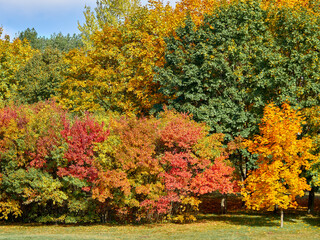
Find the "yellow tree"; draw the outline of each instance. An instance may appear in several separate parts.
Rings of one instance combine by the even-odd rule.
[[[93,12],[89,6],[85,6],[84,16],[85,18],[85,23],[82,25],[78,24],[78,29],[82,32],[84,44],[89,48],[92,47],[90,37],[93,33],[99,30],[102,30],[106,23],[113,26],[118,26],[122,22],[128,17],[134,14],[140,5],[140,0],[97,0],[97,5]]]
[[[75,111],[83,111],[110,110],[124,113],[146,114],[153,105],[162,101],[163,97],[158,92],[158,84],[152,82],[154,72],[153,67],[157,64],[158,54],[158,50],[155,37],[148,33],[143,26],[139,29],[127,24],[125,30],[106,25],[102,31],[97,31],[92,37],[94,47],[90,51],[79,50],[75,50],[67,55],[66,60],[70,67],[67,72],[66,80],[62,83],[60,91],[60,102],[66,107]]]
[[[32,57],[35,52],[31,47],[28,42],[17,39],[10,41],[10,38],[7,34],[2,40],[2,30],[0,27],[0,107],[4,105],[7,102],[13,99],[19,89],[19,83],[16,77],[16,74],[20,68],[26,64],[28,60]]]
[[[250,172],[244,183],[242,190],[243,198],[248,208],[256,210],[265,209],[270,210],[276,205],[281,211],[281,228],[283,225],[283,210],[292,207],[297,207],[296,196],[304,196],[304,191],[310,188],[305,178],[299,176],[303,169],[308,169],[310,165],[309,161],[316,158],[309,152],[312,146],[312,139],[305,137],[299,139],[302,132],[303,117],[286,103],[280,108],[271,103],[265,107],[263,117],[260,126],[260,135],[255,136],[253,140],[248,140],[244,142],[250,153],[259,155],[258,164],[258,168]]]

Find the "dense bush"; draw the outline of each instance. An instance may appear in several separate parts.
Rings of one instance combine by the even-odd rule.
[[[188,115],[166,110],[159,118],[110,117],[85,114],[81,117],[73,117],[52,102],[31,105],[9,106],[0,110],[0,160],[1,182],[0,211],[2,219],[44,222],[63,222],[68,223],[106,221],[115,220],[120,222],[133,221],[154,221],[166,218],[181,222],[194,220],[200,201],[199,196],[215,191],[226,193],[234,192],[233,168],[228,165],[228,155],[221,143],[223,135],[219,134],[209,135],[208,127],[204,124],[194,122]]]

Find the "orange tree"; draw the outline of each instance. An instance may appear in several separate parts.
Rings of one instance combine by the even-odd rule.
[[[310,165],[309,160],[316,158],[309,151],[312,146],[312,139],[305,137],[299,139],[299,136],[302,132],[303,117],[286,103],[282,104],[282,109],[271,103],[265,107],[263,117],[260,126],[260,135],[254,136],[253,140],[248,140],[244,143],[250,152],[258,155],[258,168],[250,172],[243,185],[242,194],[247,207],[255,210],[264,209],[270,209],[277,205],[281,211],[281,228],[283,225],[283,210],[292,207],[297,207],[296,196],[304,196],[304,191],[310,188],[305,178],[299,176],[303,169],[308,169]]]

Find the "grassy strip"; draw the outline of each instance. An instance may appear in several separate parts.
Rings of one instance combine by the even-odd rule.
[[[135,226],[133,225],[117,226],[103,225],[77,226],[65,226],[53,225],[49,226],[41,225],[0,225],[0,240],[6,239],[11,240],[25,240],[30,239],[34,240],[73,239],[165,239],[172,239],[176,240],[181,239],[260,239],[298,239],[309,240],[320,239],[320,217],[304,216],[286,216],[284,229],[279,228],[279,221],[278,216],[267,215],[233,214],[224,216],[216,215],[206,215],[200,216],[200,220],[195,223],[181,225],[168,223],[164,224],[151,224]]]

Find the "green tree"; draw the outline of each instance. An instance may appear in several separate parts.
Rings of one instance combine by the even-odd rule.
[[[164,68],[157,68],[158,73],[155,80],[161,84],[161,92],[174,100],[169,100],[169,106],[183,112],[191,112],[197,121],[206,121],[211,127],[213,132],[221,132],[225,134],[227,139],[233,139],[239,135],[244,138],[250,137],[258,131],[257,126],[262,116],[263,108],[270,100],[279,105],[287,99],[295,106],[303,107],[319,104],[320,78],[319,51],[320,47],[319,34],[319,20],[309,10],[301,8],[297,10],[285,7],[280,8],[262,8],[259,1],[247,1],[240,1],[220,7],[214,14],[206,17],[202,25],[196,28],[193,22],[188,17],[184,27],[177,29],[175,35],[167,38],[166,63]],[[240,161],[239,165],[240,169],[243,163],[241,159],[246,156],[243,150],[241,155],[237,157]],[[243,169],[242,174],[245,179],[246,175]]]
[[[73,49],[82,47],[83,46],[82,42],[82,38],[80,34],[76,34],[70,35],[71,34],[64,35],[60,32],[59,34],[54,33],[48,38],[39,36],[37,32],[34,28],[30,29],[31,28],[27,28],[27,29],[19,33],[18,39],[22,40],[26,40],[29,42],[33,49],[37,49],[43,51],[47,48],[50,48],[57,49],[63,52],[68,52]]]
[[[33,103],[46,100],[57,95],[57,92],[60,85],[64,78],[63,75],[63,71],[66,67],[66,64],[64,63],[63,56],[62,52],[57,49],[47,48],[44,51],[35,53],[33,57],[17,72],[16,77],[20,84],[17,93],[16,100],[25,103]]]
[[[60,32],[61,33],[53,33],[50,37],[50,38],[45,40],[47,41],[46,47],[49,48],[57,49],[63,52],[68,52],[73,49],[78,49],[82,47],[83,47],[82,39],[81,34],[74,34],[72,35],[68,33],[69,34],[64,35]]]
[[[42,44],[43,45],[41,37],[39,37],[37,32],[33,27],[32,29],[28,28],[27,29],[19,33],[19,34],[18,38],[23,41],[23,40],[27,40],[32,47],[32,48],[37,49],[41,49],[43,48]]]

